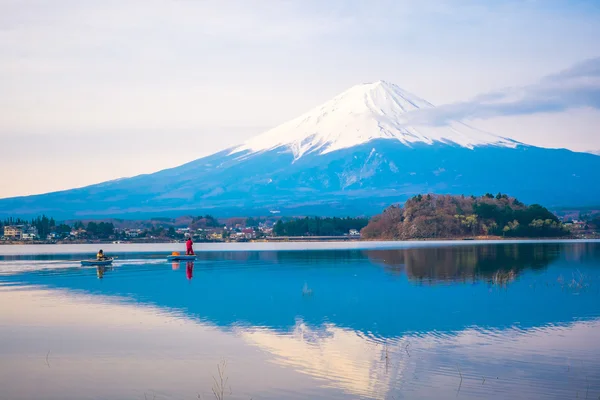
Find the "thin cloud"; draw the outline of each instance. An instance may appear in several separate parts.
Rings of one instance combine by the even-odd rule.
[[[504,116],[513,116],[560,112],[571,109],[587,107],[596,109],[600,109],[600,57],[584,61],[558,73],[544,77],[536,84],[520,87],[515,87],[483,94],[475,97],[469,101],[443,105],[433,109],[417,111],[408,116],[410,123],[420,125],[444,125],[453,120],[462,120],[485,119]]]

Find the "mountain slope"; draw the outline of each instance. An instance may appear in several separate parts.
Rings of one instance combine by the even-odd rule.
[[[471,128],[457,121],[445,127],[425,128],[408,125],[409,113],[434,106],[390,84],[379,82],[354,87],[302,116],[252,139],[241,145],[172,169],[72,190],[41,195],[0,200],[0,215],[28,216],[44,213],[60,218],[105,217],[143,217],[161,215],[208,213],[220,215],[264,215],[276,209],[283,214],[376,214],[392,202],[399,202],[416,193],[431,192],[455,194],[478,194],[503,191],[529,203],[538,202],[546,205],[591,204],[600,200],[600,157],[590,154],[533,147]]]

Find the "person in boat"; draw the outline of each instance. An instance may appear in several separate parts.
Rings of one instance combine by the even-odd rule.
[[[190,236],[186,242],[186,255],[194,255],[193,244],[193,242],[191,236]]]
[[[99,261],[103,261],[108,259],[109,258],[105,256],[102,249],[100,249],[97,254],[97,260]]]

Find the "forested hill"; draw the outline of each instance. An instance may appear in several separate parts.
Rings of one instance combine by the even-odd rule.
[[[528,206],[516,199],[500,193],[495,196],[489,193],[481,197],[444,195],[419,195],[410,199],[402,206],[390,206],[383,213],[372,218],[369,223],[362,231],[362,237],[366,239],[399,239],[454,238],[480,236],[485,235],[511,237],[561,237],[569,234],[554,214],[544,207],[538,204]]]

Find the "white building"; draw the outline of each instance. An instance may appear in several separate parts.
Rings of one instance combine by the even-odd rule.
[[[142,231],[139,229],[133,229],[131,230],[125,230],[125,233],[127,237],[133,238],[138,237],[141,233]]]
[[[37,235],[33,233],[23,233],[21,237],[21,240],[33,240],[37,238]]]

